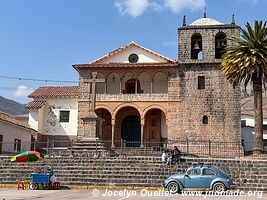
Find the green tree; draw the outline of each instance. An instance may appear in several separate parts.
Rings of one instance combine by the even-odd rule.
[[[241,82],[245,84],[245,89],[249,82],[252,82],[253,86],[254,96],[254,118],[255,124],[254,129],[255,135],[254,139],[255,143],[254,148],[254,154],[259,154],[263,152],[263,121],[262,98],[263,86],[267,85],[266,84],[267,78],[267,26],[266,28],[267,21],[256,21],[253,28],[248,22],[246,25],[246,29],[239,28],[241,35],[242,36],[237,38],[233,37],[229,37],[229,40],[233,43],[227,47],[222,59],[222,65],[221,63],[222,72],[233,85],[234,87],[238,86]]]

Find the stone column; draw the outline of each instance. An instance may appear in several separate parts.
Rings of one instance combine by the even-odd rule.
[[[141,122],[141,142],[140,147],[143,148],[144,146],[144,119],[142,119]]]
[[[135,80],[135,93],[136,95],[138,91],[137,88],[138,85],[137,78]]]
[[[106,95],[107,91],[107,81],[106,79],[105,84],[104,92]]]
[[[111,147],[114,148],[115,146],[115,142],[114,144],[115,140],[115,121],[114,123],[112,119],[112,142]]]
[[[153,79],[151,79],[151,90],[150,92],[152,95],[153,91]]]
[[[120,78],[120,94],[122,94],[122,78]]]

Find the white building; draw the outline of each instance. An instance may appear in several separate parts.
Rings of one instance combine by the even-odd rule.
[[[14,117],[6,113],[2,112],[0,112],[0,153],[16,153],[24,151],[31,150],[31,143],[33,140],[33,136],[38,133],[37,132],[31,128],[15,119]]]
[[[246,114],[242,114],[241,117],[242,136],[242,140],[244,147],[244,151],[248,153],[251,152],[252,152],[254,145],[254,116],[253,116]],[[267,146],[267,118],[264,118],[263,121],[264,130],[263,134],[263,138],[265,142],[265,149]]]
[[[63,141],[68,140],[73,136],[77,136],[78,116],[78,94],[79,86],[57,86],[53,87],[49,86],[47,87],[40,87],[28,96],[34,100],[25,106],[29,109],[29,126],[42,134],[42,140],[45,141],[48,139],[52,139],[56,138]]]
[[[246,153],[250,153],[253,149],[254,145],[254,98],[252,95],[251,97],[245,98],[241,100],[241,118],[242,136],[242,140],[244,145],[244,149]],[[267,151],[267,103],[267,96],[264,92],[263,97],[263,123],[264,133],[263,137],[265,145],[265,150]]]

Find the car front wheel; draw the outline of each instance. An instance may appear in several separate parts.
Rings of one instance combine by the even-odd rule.
[[[178,193],[180,189],[179,190],[179,186],[178,183],[174,182],[170,182],[167,186],[168,191],[172,194]]]
[[[213,191],[219,193],[226,191],[226,189],[223,183],[215,183],[213,186]]]

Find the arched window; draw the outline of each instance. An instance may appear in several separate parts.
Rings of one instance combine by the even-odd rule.
[[[205,114],[205,116],[203,116],[202,123],[204,124],[208,124],[208,118]]]
[[[143,93],[143,90],[141,90],[140,81],[137,79],[130,79],[126,81],[125,86],[125,91],[124,89],[123,93],[128,94],[135,94],[136,92],[139,93]],[[137,85],[137,90],[136,88]]]
[[[106,83],[104,82],[100,82],[96,84],[96,93],[99,94],[104,94],[106,91],[106,87],[105,89],[106,85],[105,87]],[[97,75],[97,79],[105,79],[105,76],[103,74],[99,73]]]
[[[197,33],[196,33],[192,35],[191,40],[191,59],[195,59],[202,60],[202,38],[201,34]]]
[[[220,32],[216,34],[215,39],[215,59],[221,59],[222,56],[225,51],[225,49],[227,45],[227,41],[226,37],[227,37],[225,33],[221,32]]]

